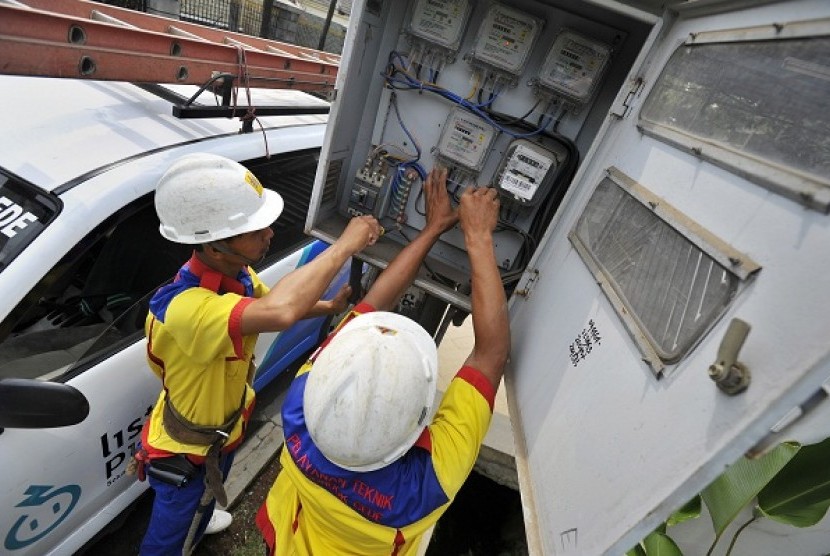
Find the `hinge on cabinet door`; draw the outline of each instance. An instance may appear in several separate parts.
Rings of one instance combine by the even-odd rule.
[[[643,88],[644,84],[643,78],[639,77],[635,79],[626,95],[619,101],[615,102],[610,109],[610,113],[620,119],[625,118],[630,112],[634,99],[639,95]]]
[[[515,289],[514,294],[525,298],[529,298],[530,294],[536,283],[539,277],[539,271],[531,268],[526,268]]]

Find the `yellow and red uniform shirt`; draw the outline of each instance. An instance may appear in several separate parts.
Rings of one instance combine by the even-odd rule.
[[[485,377],[473,367],[462,367],[450,383],[432,421],[415,444],[403,457],[384,468],[368,472],[356,472],[342,468],[326,459],[314,444],[306,426],[303,410],[303,395],[309,374],[313,369],[314,355],[300,370],[289,388],[282,411],[285,441],[280,460],[282,469],[257,516],[257,523],[273,555],[407,555],[416,553],[423,535],[446,510],[471,472],[491,420],[495,391]],[[367,304],[359,304],[340,326],[358,314],[375,310]]]
[[[225,449],[230,451],[242,441],[245,425],[253,408],[254,390],[246,385],[257,334],[242,336],[240,327],[242,311],[249,303],[267,293],[268,289],[250,268],[243,269],[235,279],[209,268],[194,256],[180,270],[174,282],[159,289],[152,299],[145,325],[148,361],[151,369],[162,381],[164,386],[142,435],[142,444],[151,458],[177,453],[205,456],[209,447],[180,443],[170,438],[163,428],[163,407],[167,396],[185,419],[203,426],[222,425],[238,409],[244,392],[245,398],[243,414],[230,433]]]

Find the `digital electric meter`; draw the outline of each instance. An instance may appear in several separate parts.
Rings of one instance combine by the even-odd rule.
[[[494,128],[483,119],[459,107],[449,114],[437,147],[438,152],[441,157],[475,172],[479,172],[483,166],[491,145],[496,134]]]
[[[510,144],[495,175],[495,184],[498,190],[502,193],[502,197],[515,204],[526,206],[535,205],[546,196],[564,159],[565,153],[558,154],[542,146],[525,139],[517,139]]]
[[[611,51],[609,46],[568,30],[561,33],[556,39],[547,56],[539,77],[539,84],[554,93],[581,104],[587,102],[592,95],[609,60]]]
[[[470,0],[418,0],[414,3],[409,25],[406,30],[409,34],[422,40],[445,48],[453,52],[458,51],[471,10]]]
[[[544,20],[503,5],[496,3],[490,6],[480,26],[474,49],[471,55],[472,59],[514,75],[521,74],[543,25]]]

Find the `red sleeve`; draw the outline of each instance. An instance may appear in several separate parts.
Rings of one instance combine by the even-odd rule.
[[[489,380],[476,368],[469,366],[464,366],[457,372],[456,377],[461,379],[472,385],[485,399],[489,404],[491,412],[493,411],[496,392]]]
[[[244,358],[243,339],[241,332],[241,320],[242,314],[247,306],[256,299],[249,297],[242,297],[234,307],[231,312],[228,324],[228,332],[234,347],[234,351],[238,359]]]

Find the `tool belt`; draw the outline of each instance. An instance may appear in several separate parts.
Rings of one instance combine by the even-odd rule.
[[[165,400],[165,406],[163,412],[163,426],[167,434],[177,442],[205,446],[209,446],[205,459],[205,488],[211,492],[218,503],[222,506],[227,506],[227,496],[224,488],[222,474],[219,465],[219,458],[221,451],[243,410],[245,398],[245,389],[243,389],[242,400],[239,407],[226,422],[218,426],[206,426],[194,424],[186,419],[175,409],[168,396]]]

